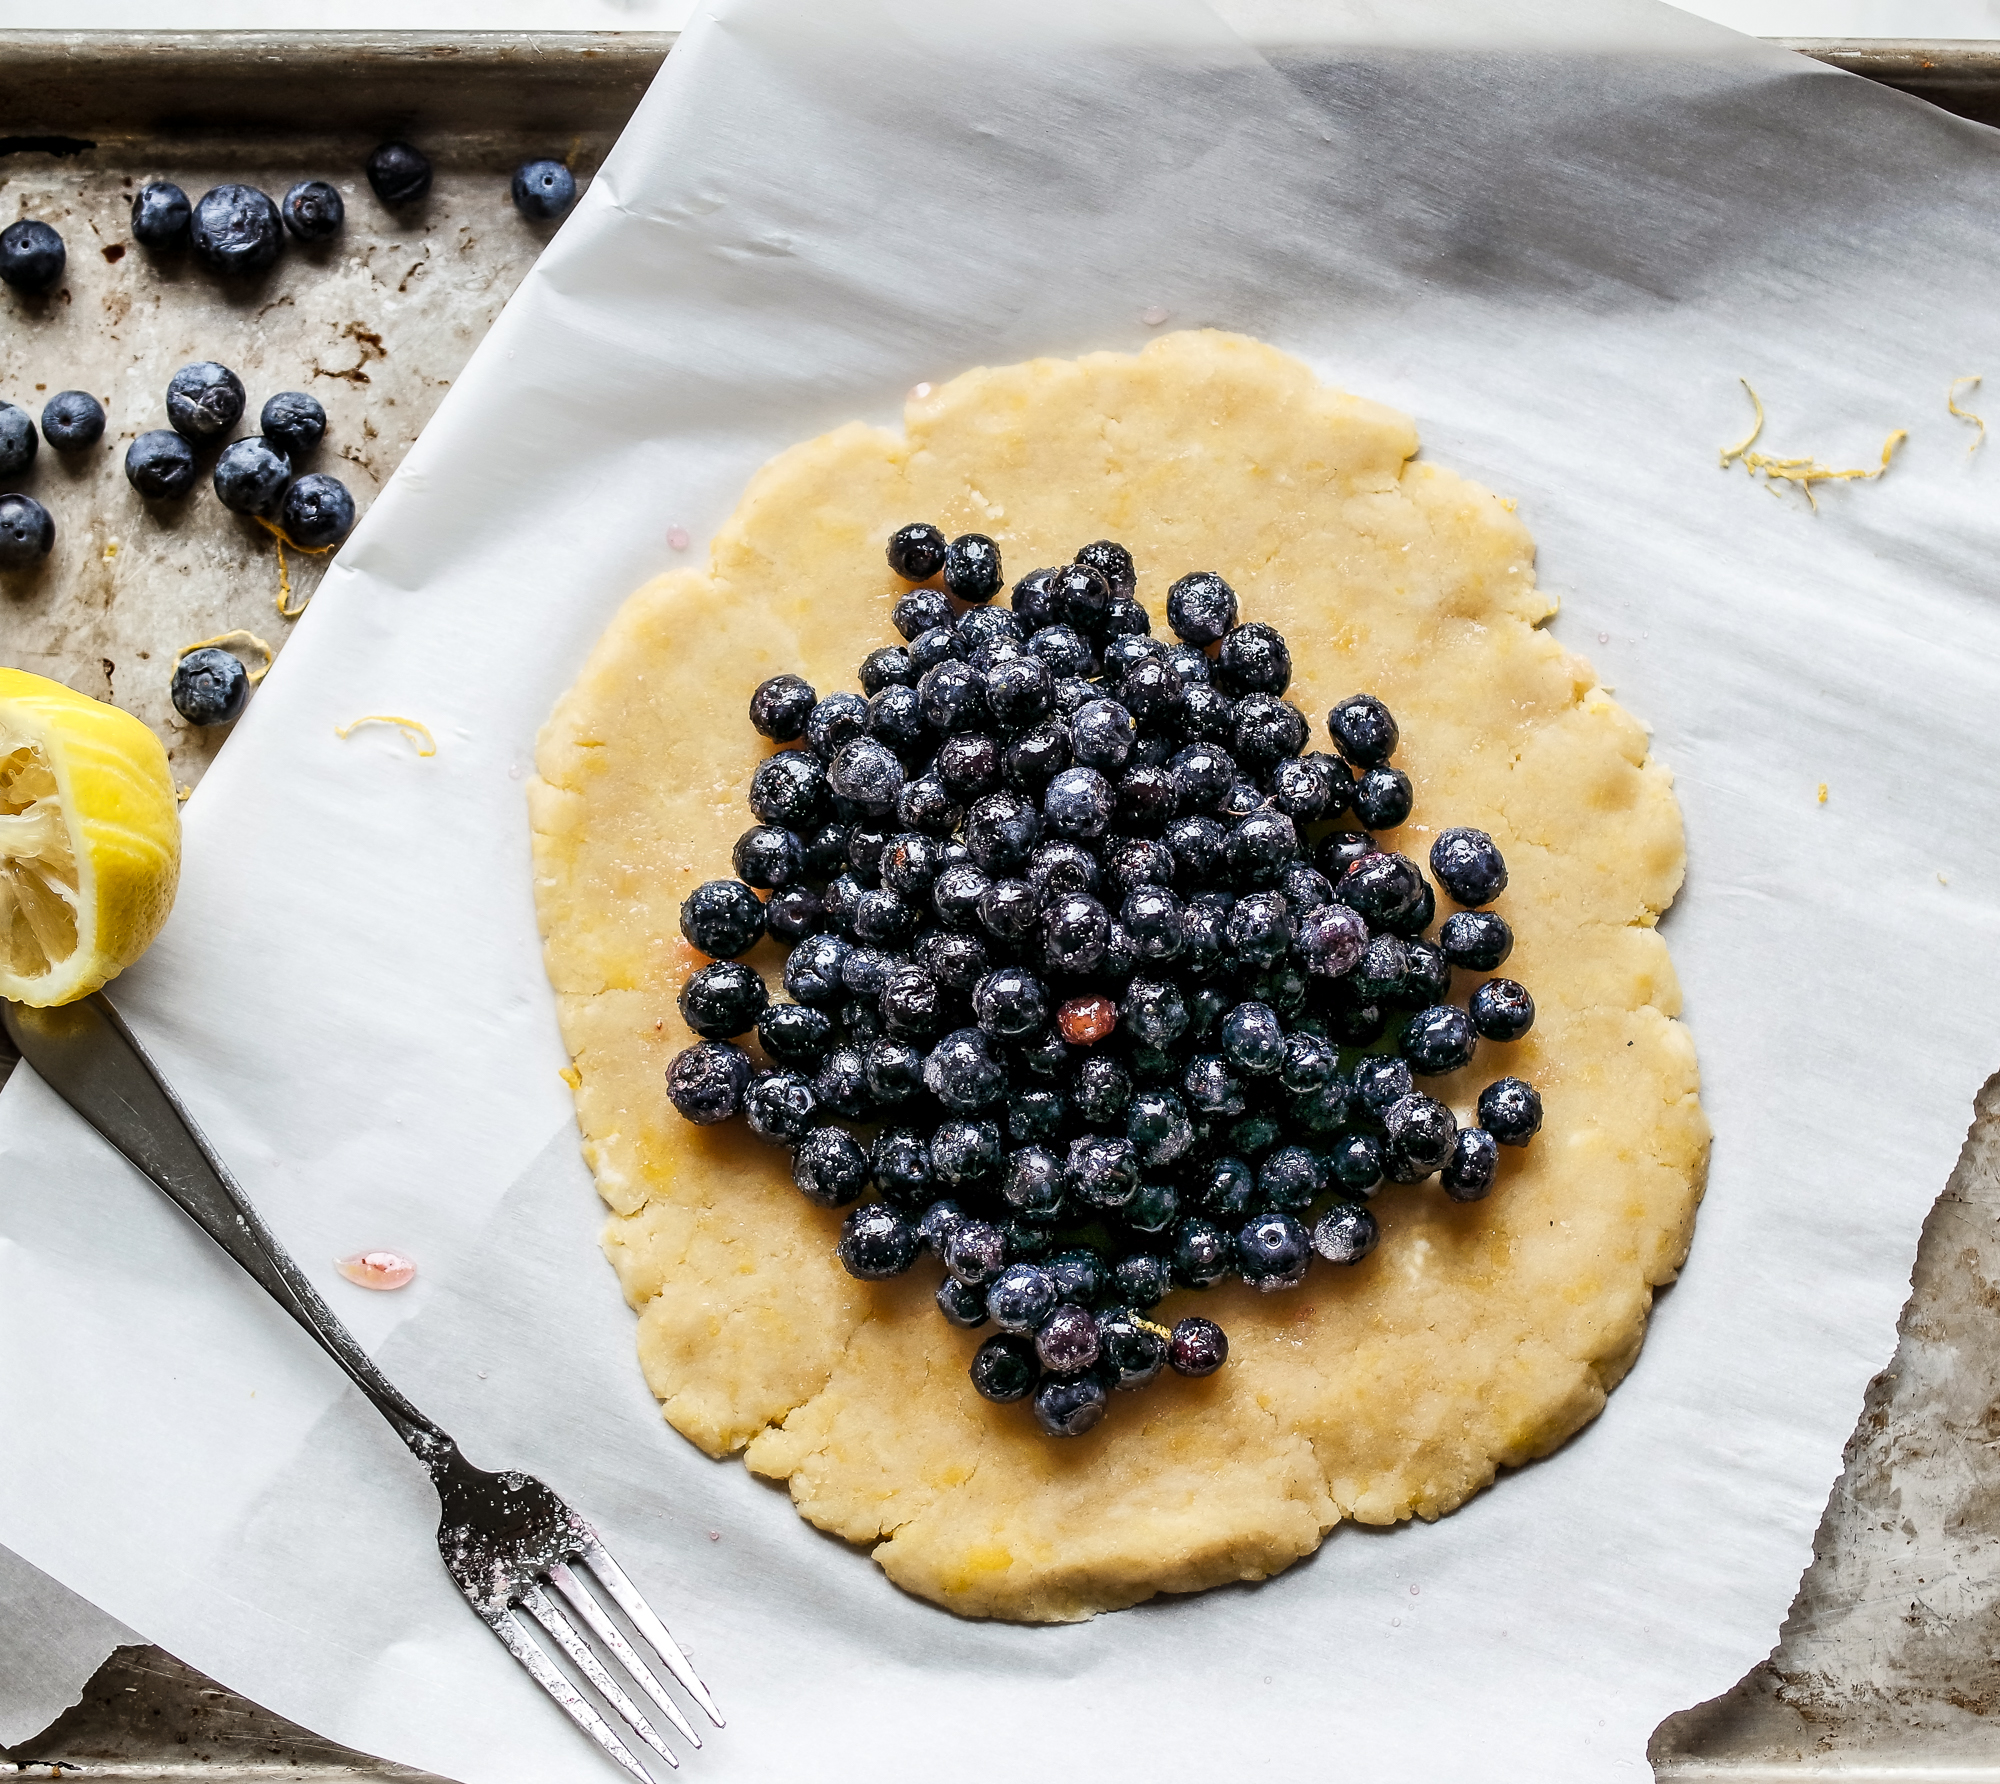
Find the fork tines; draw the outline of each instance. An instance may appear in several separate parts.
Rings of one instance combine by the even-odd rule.
[[[680,1763],[657,1730],[563,1610],[537,1580],[521,1593],[516,1609],[497,1604],[480,1612],[499,1638],[566,1714],[640,1784],[655,1784],[648,1771],[575,1683],[560,1669],[518,1613],[525,1611],[547,1634],[585,1680],[643,1743],[675,1770]],[[623,1672],[694,1748],[701,1748],[701,1738],[656,1675],[570,1563],[557,1560],[543,1575]],[[601,1543],[592,1539],[581,1555],[589,1570],[656,1655],[717,1728],[725,1726],[711,1696],[666,1628]]]

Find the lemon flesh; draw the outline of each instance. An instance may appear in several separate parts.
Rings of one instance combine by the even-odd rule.
[[[180,838],[178,806],[163,745],[133,716],[37,675],[0,667],[0,996],[38,1007],[66,1003],[91,994],[139,956],[154,938],[171,908],[178,877]]]

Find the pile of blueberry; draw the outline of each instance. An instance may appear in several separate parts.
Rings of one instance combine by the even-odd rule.
[[[857,1278],[894,1278],[930,1249],[947,1272],[936,1301],[953,1325],[997,1327],[971,1364],[977,1391],[1000,1403],[1028,1398],[1049,1435],[1079,1435],[1102,1419],[1110,1390],[1220,1367],[1228,1341],[1213,1321],[1189,1316],[1168,1330],[1147,1317],[1174,1285],[1204,1289],[1234,1273],[1262,1291],[1297,1286],[1313,1258],[1357,1264],[1378,1242],[1367,1198],[1382,1184],[1439,1180],[1457,1202],[1487,1195],[1502,1145],[1524,1146],[1542,1123],[1537,1092],[1511,1075],[1484,1088],[1473,1128],[1417,1086],[1528,1032],[1534,1003],[1518,982],[1484,976],[1463,1007],[1451,1001],[1453,969],[1490,975],[1513,947],[1509,924],[1488,907],[1507,884],[1501,853],[1480,830],[1446,829],[1430,851],[1430,871],[1457,905],[1430,941],[1437,896],[1419,865],[1373,841],[1411,815],[1412,783],[1392,763],[1399,730],[1380,700],[1357,693],[1327,715],[1335,754],[1308,752],[1311,724],[1284,696],[1292,674],[1286,640],[1270,625],[1239,622],[1235,592],[1213,571],[1182,577],[1167,598],[1174,644],[1152,638],[1128,551],[1107,541],[1020,580],[1003,608],[1000,554],[991,539],[913,524],[889,541],[889,563],[912,587],[893,611],[903,643],[875,650],[859,665],[860,692],[819,693],[795,674],[772,677],[751,696],[751,724],[783,748],[756,768],[732,877],[699,885],[680,908],[682,934],[709,958],[678,999],[697,1041],[671,1061],[666,1087],[680,1114],[702,1125],[742,1115],[758,1138],[790,1148],[797,1187],[820,1206],[851,1206],[837,1254]],[[741,958],[767,933],[788,950],[781,1001]],[[754,1031],[768,1068],[736,1043]]]

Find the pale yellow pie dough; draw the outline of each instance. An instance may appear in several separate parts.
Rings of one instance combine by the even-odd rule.
[[[1251,339],[1204,331],[1164,336],[1142,352],[978,370],[910,399],[902,432],[853,424],[788,451],[760,472],[702,568],[665,574],[630,597],[543,732],[531,791],[536,895],[588,1160],[612,1215],[604,1243],[638,1319],[640,1362],[670,1422],[698,1445],[788,1483],[800,1514],[871,1551],[897,1585],[962,1614],[1052,1622],[1284,1569],[1344,1518],[1377,1525],[1450,1512],[1507,1466],[1546,1454],[1594,1416],[1637,1356],[1653,1294],[1686,1256],[1709,1139],[1676,979],[1655,923],[1683,879],[1683,833],[1669,774],[1587,664],[1538,628],[1556,604],[1534,584],[1532,542],[1509,502],[1424,462],[1409,418],[1317,383],[1305,366]],[[727,865],[760,741],[745,718],[749,690],[779,670],[801,671],[822,693],[852,686],[860,656],[893,638],[886,535],[914,518],[995,537],[1012,578],[1106,536],[1130,547],[1159,634],[1170,580],[1212,567],[1291,642],[1295,700],[1316,724],[1339,696],[1371,690],[1398,714],[1417,815],[1387,842],[1421,861],[1437,828],[1473,824],[1495,835],[1512,875],[1500,905],[1519,937],[1508,971],[1532,988],[1540,1020],[1521,1044],[1490,1045],[1440,1092],[1466,1118],[1481,1085],[1510,1070],[1540,1087],[1547,1124],[1483,1203],[1457,1207],[1432,1182],[1379,1195],[1380,1249],[1357,1268],[1316,1265],[1298,1291],[1175,1293],[1160,1317],[1200,1310],[1226,1326],[1231,1359],[1216,1376],[1115,1395],[1110,1417],[1080,1441],[1042,1438],[1025,1408],[986,1405],[965,1378],[979,1334],[949,1328],[934,1310],[935,1262],[883,1286],[849,1279],[832,1254],[842,1216],[810,1206],[791,1185],[785,1156],[732,1125],[700,1129],[677,1118],[662,1089],[668,1059],[688,1041],[674,998],[696,959],[677,933],[680,900]],[[776,983],[776,947],[751,956]]]

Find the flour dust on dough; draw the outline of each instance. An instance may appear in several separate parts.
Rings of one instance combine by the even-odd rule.
[[[1375,1525],[1447,1514],[1509,1466],[1546,1454],[1596,1415],[1638,1354],[1653,1294],[1686,1256],[1709,1140],[1676,979],[1655,922],[1682,882],[1684,852],[1677,800],[1640,727],[1541,626],[1555,606],[1534,584],[1532,542],[1507,501],[1425,462],[1407,417],[1318,383],[1304,365],[1246,337],[1190,331],[1139,352],[975,370],[909,402],[903,432],[854,424],[785,452],[758,474],[701,568],[668,573],[630,597],[543,731],[531,792],[536,896],[588,1161],[612,1214],[603,1242],[638,1319],[640,1362],[669,1422],[705,1450],[787,1482],[800,1514],[871,1552],[897,1585],[963,1615],[1053,1622],[1283,1570],[1344,1518]],[[824,693],[849,686],[864,652],[893,638],[886,536],[915,518],[994,537],[1014,578],[1106,536],[1129,546],[1158,633],[1170,581],[1197,568],[1216,569],[1238,589],[1243,616],[1279,626],[1295,656],[1291,698],[1314,719],[1357,689],[1379,694],[1399,717],[1417,811],[1385,844],[1421,861],[1437,828],[1472,824],[1493,834],[1509,862],[1514,975],[1536,996],[1538,1025],[1511,1049],[1492,1046],[1437,1091],[1467,1121],[1479,1087],[1508,1070],[1538,1085],[1547,1123],[1482,1203],[1454,1205],[1433,1182],[1379,1193],[1380,1249],[1354,1269],[1316,1265],[1297,1291],[1175,1293],[1158,1317],[1200,1309],[1228,1329],[1231,1360],[1209,1379],[1163,1378],[1078,1441],[1043,1438],[1025,1409],[982,1402],[965,1375],[981,1334],[949,1328],[933,1308],[934,1262],[886,1285],[850,1279],[833,1256],[841,1215],[806,1203],[791,1184],[786,1157],[735,1124],[699,1129],[671,1110],[662,1074],[689,1037],[674,999],[697,960],[677,933],[680,900],[726,867],[762,742],[745,718],[748,692],[769,674],[797,670]],[[750,958],[775,982],[779,950],[767,941]]]

